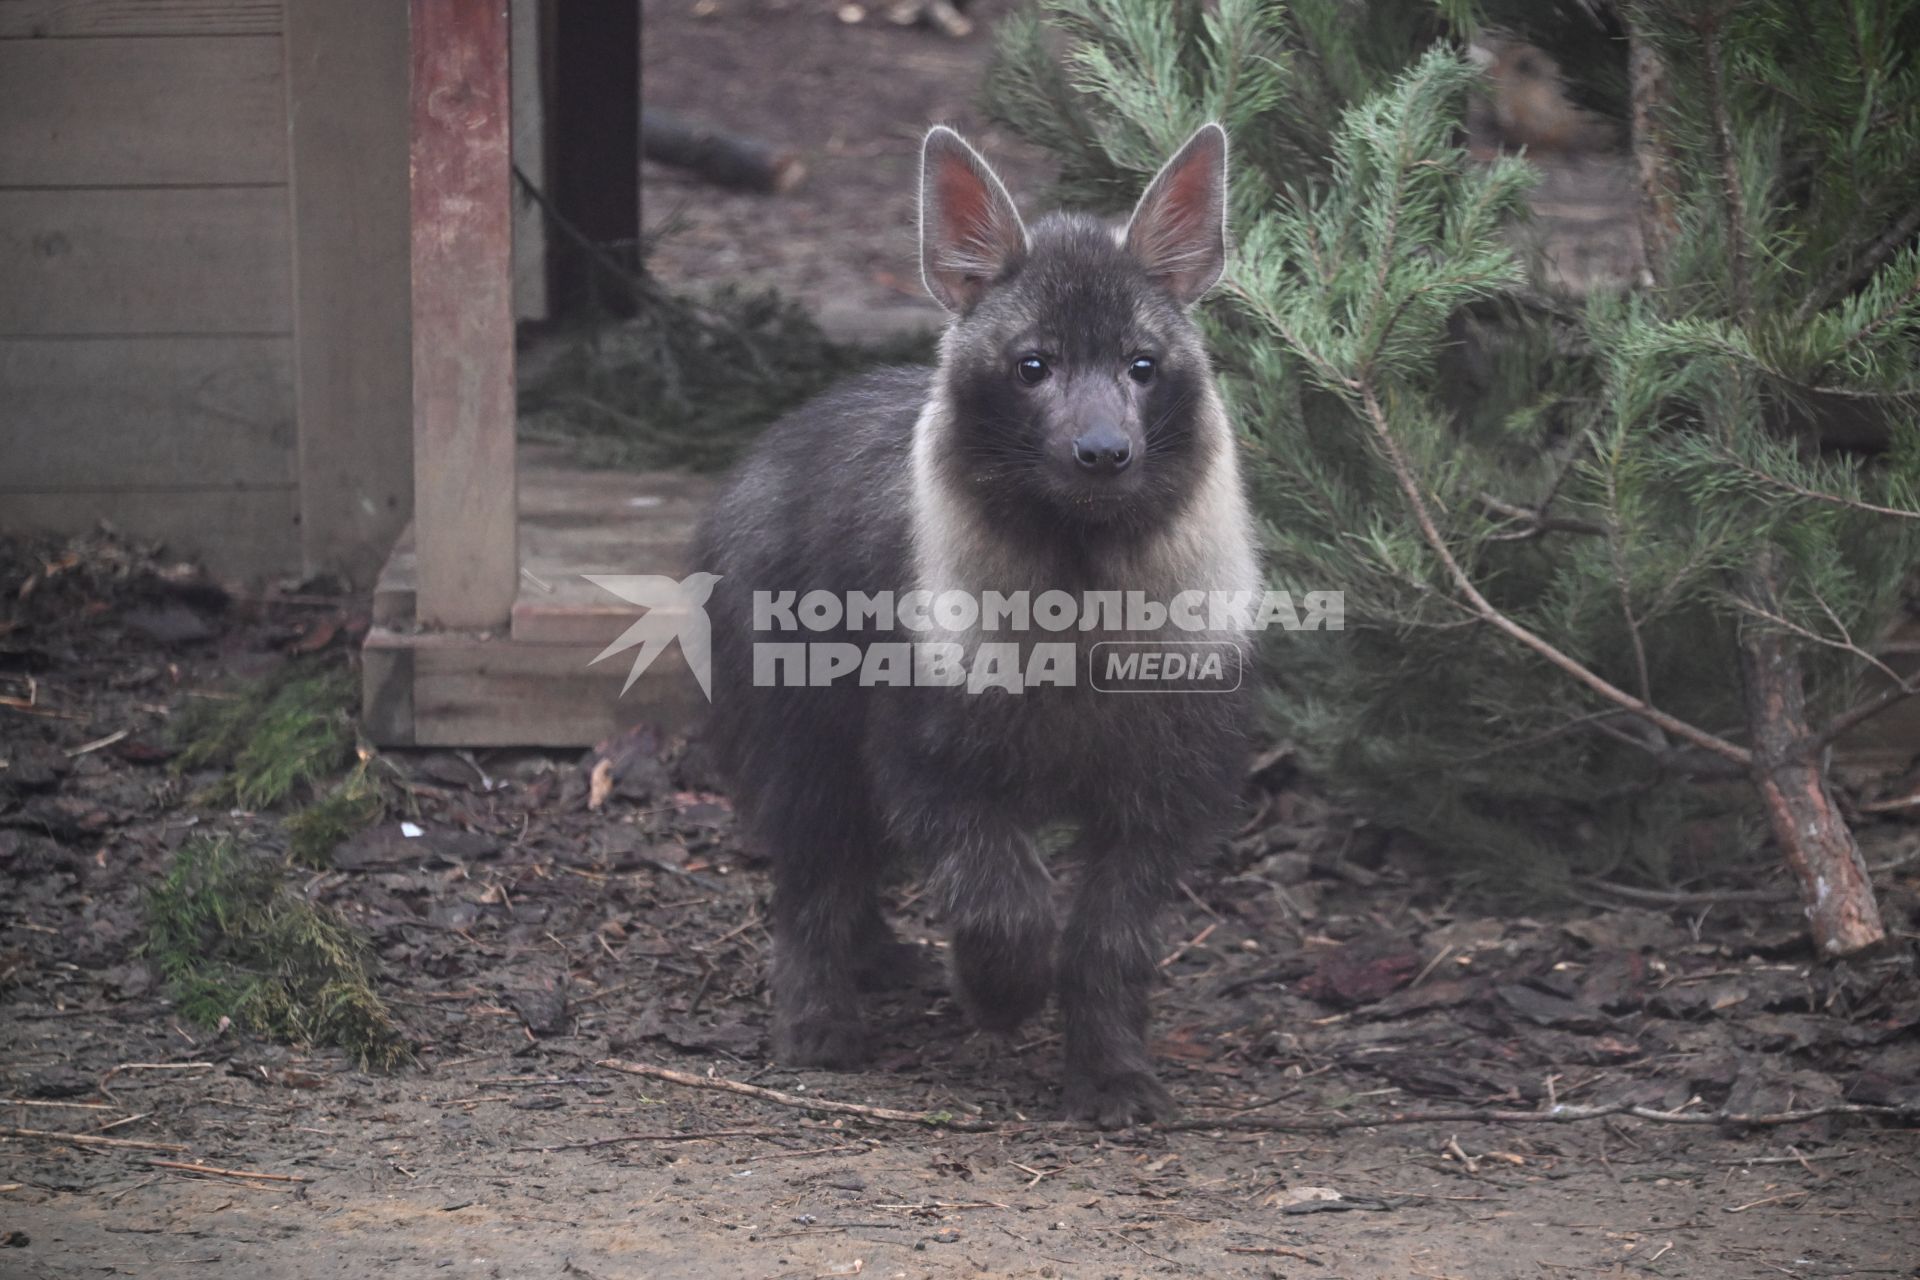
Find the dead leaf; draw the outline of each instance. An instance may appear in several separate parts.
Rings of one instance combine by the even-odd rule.
[[[603,758],[599,760],[592,766],[589,783],[588,810],[597,812],[612,794],[615,783],[612,760]]]

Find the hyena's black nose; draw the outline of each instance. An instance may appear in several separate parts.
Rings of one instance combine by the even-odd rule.
[[[1075,458],[1081,467],[1091,472],[1111,474],[1125,470],[1132,460],[1132,446],[1126,435],[1115,427],[1096,427],[1073,440],[1072,447]]]

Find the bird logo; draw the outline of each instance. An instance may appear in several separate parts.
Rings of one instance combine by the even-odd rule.
[[[711,626],[704,607],[721,575],[697,571],[680,581],[661,575],[582,575],[588,581],[629,603],[643,607],[647,611],[590,662],[589,666],[638,645],[639,650],[621,692],[625,694],[661,653],[677,638],[688,666],[711,703]]]

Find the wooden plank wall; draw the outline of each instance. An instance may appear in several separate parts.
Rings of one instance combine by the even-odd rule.
[[[332,572],[357,585],[369,587],[412,510],[413,476],[409,253],[408,11],[402,0],[288,0],[286,33],[293,225],[293,320],[299,429],[298,458],[302,549],[308,570]]]
[[[285,57],[280,0],[0,0],[0,526],[81,528],[101,518],[206,557],[217,571],[238,574],[290,572],[300,567]]]

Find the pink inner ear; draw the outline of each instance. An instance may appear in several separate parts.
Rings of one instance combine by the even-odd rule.
[[[1183,237],[1201,231],[1200,221],[1208,216],[1212,187],[1212,166],[1204,159],[1183,166],[1171,176],[1162,205],[1166,237]]]
[[[937,194],[936,207],[944,224],[940,229],[945,239],[956,244],[977,244],[986,239],[991,217],[991,201],[987,187],[960,156],[942,157],[936,178]]]

